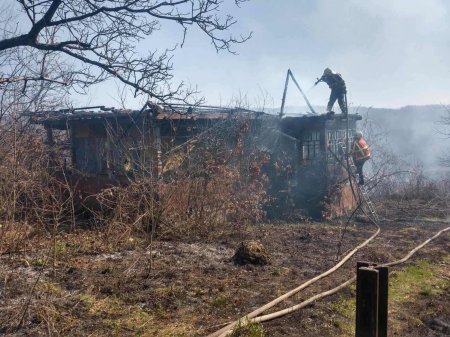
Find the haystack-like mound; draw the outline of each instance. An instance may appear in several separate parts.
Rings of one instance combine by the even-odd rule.
[[[257,241],[242,241],[236,251],[234,257],[233,255],[233,260],[235,264],[242,265],[248,264],[259,265],[264,265],[268,264],[270,260],[270,256],[261,242]]]

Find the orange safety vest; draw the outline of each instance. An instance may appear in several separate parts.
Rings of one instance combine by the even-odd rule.
[[[366,142],[362,137],[361,139],[357,140],[354,141],[352,145],[352,151],[351,151],[354,161],[364,161],[370,159],[371,155],[371,152]]]

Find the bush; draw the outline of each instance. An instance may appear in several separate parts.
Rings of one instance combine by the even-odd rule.
[[[117,186],[103,191],[95,196],[100,209],[93,211],[98,223],[106,226],[110,234],[120,232],[127,235],[134,231],[138,231],[155,234],[167,238],[185,238],[211,235],[230,224],[240,225],[261,220],[264,216],[263,207],[267,199],[264,185],[268,179],[259,169],[268,159],[267,154],[256,150],[246,144],[248,127],[246,127],[248,121],[238,121],[214,134],[202,139],[188,149],[181,148],[174,152],[168,151],[164,159],[162,174],[157,179],[153,176],[136,174],[127,186]]]

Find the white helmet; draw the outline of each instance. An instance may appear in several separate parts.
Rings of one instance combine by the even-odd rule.
[[[363,137],[363,133],[360,131],[356,131],[354,134],[354,138],[358,139],[358,140],[362,138]]]

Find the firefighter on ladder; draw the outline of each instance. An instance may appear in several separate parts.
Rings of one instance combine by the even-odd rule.
[[[321,82],[325,82],[331,90],[329,101],[327,105],[327,113],[331,115],[335,113],[332,110],[334,104],[337,100],[343,115],[346,116],[348,112],[347,109],[346,95],[347,91],[345,82],[340,74],[333,72],[330,68],[326,68],[321,78],[318,78],[315,84],[316,85]]]
[[[362,131],[356,131],[354,135],[352,144],[351,151],[352,158],[356,168],[356,171],[359,177],[359,185],[364,185],[363,166],[367,160],[371,158],[371,152],[366,142],[363,137]]]

